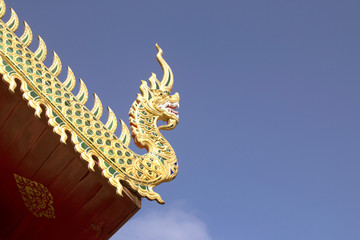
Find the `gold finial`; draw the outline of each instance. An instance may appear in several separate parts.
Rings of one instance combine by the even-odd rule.
[[[124,120],[120,120],[121,125],[122,129],[122,130],[121,134],[119,138],[123,145],[127,147],[129,146],[131,138],[130,136],[131,136],[128,128],[124,122],[122,121]]]
[[[24,22],[24,32],[22,36],[21,35],[20,40],[24,45],[26,47],[30,46],[30,45],[32,41],[33,37],[32,31],[28,24],[24,21],[23,24]]]
[[[42,38],[39,36],[38,35],[39,45],[37,49],[34,53],[35,57],[39,59],[39,60],[43,62],[46,58],[47,54],[47,50],[46,45]]]
[[[6,6],[4,0],[0,0],[0,18],[1,18],[5,15],[6,11]]]
[[[105,127],[112,133],[114,133],[117,127],[117,120],[116,116],[110,107],[107,107],[109,113],[107,123],[106,121]]]
[[[17,29],[19,25],[19,20],[15,11],[11,8],[10,10],[11,14],[11,16],[9,20],[5,23],[8,28],[12,31],[15,32]]]
[[[100,119],[103,113],[103,109],[101,101],[98,96],[94,93],[93,96],[94,94],[94,105],[91,111],[92,114],[98,119]]]
[[[67,67],[67,71],[68,71],[66,80],[63,82],[63,86],[69,91],[72,91],[74,88],[76,83],[74,74],[70,67],[68,65]]]
[[[80,88],[78,94],[77,93],[76,97],[80,102],[83,105],[87,102],[88,98],[88,93],[87,88],[85,84],[82,80],[83,79],[79,79],[80,84]]]
[[[54,56],[52,65],[49,68],[49,69],[54,75],[55,76],[57,77],[61,72],[62,68],[61,60],[60,59],[56,53],[56,52],[53,51],[53,56]]]

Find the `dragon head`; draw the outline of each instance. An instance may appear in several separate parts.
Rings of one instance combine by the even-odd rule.
[[[179,115],[177,109],[179,106],[179,102],[180,98],[178,93],[171,95],[170,94],[173,84],[173,73],[168,65],[162,57],[163,51],[156,43],[156,47],[158,50],[157,58],[164,72],[163,78],[160,82],[157,78],[153,72],[149,79],[150,87],[148,86],[146,81],[142,81],[140,88],[141,94],[138,94],[138,100],[143,103],[143,105],[148,113],[167,123],[166,125],[159,126],[159,129],[170,130],[174,128],[178,123],[179,119]]]

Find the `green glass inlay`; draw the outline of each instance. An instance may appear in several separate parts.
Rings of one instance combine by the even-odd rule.
[[[63,121],[58,117],[56,117],[55,120],[58,124],[63,123]]]
[[[11,46],[12,45],[12,41],[7,39],[5,42],[6,45]]]
[[[40,58],[42,56],[43,50],[41,50],[38,55],[35,56],[38,58]]]
[[[55,73],[58,67],[57,65],[52,71],[52,73]]]
[[[34,98],[39,96],[33,91],[31,91],[30,94],[30,96]]]
[[[171,73],[169,69],[168,73],[169,77],[168,75],[168,79],[165,85],[166,86],[168,86],[170,83],[171,77]]]
[[[24,44],[28,39],[29,37],[29,35],[26,35],[26,36],[23,41]]]
[[[90,129],[88,129],[87,132],[90,136],[91,135],[93,134],[93,131]]]
[[[122,151],[118,150],[117,153],[118,156],[122,156]]]
[[[131,159],[127,159],[127,164],[130,165],[132,164],[132,160]]]
[[[85,93],[84,93],[79,97],[79,101],[82,101],[84,99],[85,95]]]
[[[103,143],[101,139],[97,139],[97,141],[96,141],[98,144],[102,144]]]
[[[16,50],[16,54],[21,55],[22,55],[22,51],[20,50]]]
[[[9,47],[5,49],[7,50],[6,51],[10,53],[13,53],[13,48]]]
[[[112,174],[114,174],[116,172],[115,169],[114,170],[111,166],[109,169],[108,167],[108,171]]]
[[[120,164],[124,164],[124,160],[121,158],[119,159],[118,160],[119,165]]]
[[[47,88],[46,91],[47,93],[51,94],[52,93],[52,89],[51,88]]]
[[[76,119],[76,123],[78,124],[82,124],[82,120],[80,119]]]
[[[70,102],[67,100],[65,102],[66,107],[67,106],[71,106]]]
[[[106,140],[105,144],[106,142],[106,145],[111,146],[111,141],[110,140]]]
[[[108,129],[111,129],[113,125],[113,121],[112,121],[109,126]]]
[[[81,143],[81,148],[86,149],[90,148],[89,147],[86,143],[82,142],[84,143]]]
[[[86,126],[90,126],[91,125],[90,121],[86,120],[85,123]]]

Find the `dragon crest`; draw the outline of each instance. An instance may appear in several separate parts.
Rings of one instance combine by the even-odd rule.
[[[117,126],[117,119],[113,111],[108,107],[109,117],[105,124],[100,121],[103,111],[102,103],[96,94],[94,94],[94,105],[90,111],[85,105],[88,98],[88,92],[85,83],[80,79],[80,90],[75,96],[72,92],[75,85],[75,77],[69,66],[67,77],[63,82],[57,80],[63,66],[57,54],[53,51],[54,59],[52,65],[48,68],[43,63],[47,54],[46,45],[40,36],[38,50],[33,52],[28,48],[32,41],[32,32],[28,24],[24,21],[24,32],[19,38],[15,33],[19,25],[19,21],[15,11],[11,9],[11,18],[5,23],[0,20],[0,72],[3,76],[3,80],[9,84],[9,90],[14,91],[16,84],[15,78],[20,80],[24,99],[26,99],[31,107],[35,109],[35,115],[41,118],[42,106],[45,107],[49,125],[53,127],[55,132],[60,136],[60,140],[65,143],[67,138],[66,133],[70,133],[72,142],[83,159],[88,162],[88,167],[93,170],[96,163],[102,169],[102,173],[117,190],[118,195],[122,195],[123,183],[128,185],[141,196],[164,203],[159,194],[153,191],[154,187],[163,182],[170,181],[177,175],[178,169],[177,159],[173,149],[160,132],[160,130],[171,130],[178,124],[179,116],[177,109],[179,105],[179,93],[171,94],[173,83],[173,74],[170,68],[162,56],[163,52],[159,46],[155,45],[158,50],[157,59],[163,69],[163,77],[160,82],[153,72],[149,80],[150,86],[143,80],[141,84],[140,91],[129,112],[131,135],[138,147],[147,149],[148,153],[141,155],[135,153],[128,148],[131,139],[129,130],[124,122],[120,120],[122,131],[118,138],[114,133]],[[4,16],[6,10],[4,1],[0,0],[0,19]],[[159,120],[165,121],[166,125],[156,126]]]

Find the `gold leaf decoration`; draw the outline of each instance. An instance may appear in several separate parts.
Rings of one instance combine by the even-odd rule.
[[[24,177],[14,174],[15,179],[16,183],[25,205],[30,212],[35,216],[38,217],[55,218],[55,211],[53,205],[53,198],[51,194],[48,190],[44,185],[33,180],[28,179]]]

